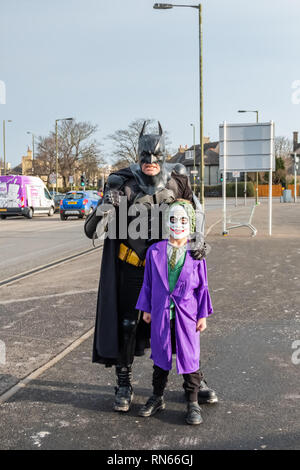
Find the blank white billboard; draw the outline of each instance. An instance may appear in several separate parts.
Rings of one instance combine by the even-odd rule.
[[[272,168],[275,172],[274,136],[274,124],[272,120],[271,122],[265,123],[233,124],[226,123],[226,168],[227,172],[238,171],[269,171],[272,163]],[[222,172],[224,168],[224,124],[220,124],[219,129],[220,149],[219,168]]]

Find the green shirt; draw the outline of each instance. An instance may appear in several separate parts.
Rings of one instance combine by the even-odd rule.
[[[173,270],[171,268],[170,264],[170,260],[168,260],[168,279],[170,292],[172,292],[173,291],[175,287],[181,272],[182,268],[184,264],[186,255],[186,250],[179,259],[176,264]],[[175,305],[172,299],[171,298],[170,305],[170,319],[174,319],[175,317]]]

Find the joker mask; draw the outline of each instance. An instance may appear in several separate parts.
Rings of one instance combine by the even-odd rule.
[[[190,224],[188,215],[183,206],[178,204],[176,204],[170,208],[169,215],[168,225],[170,230],[170,235],[175,239],[180,239],[187,238],[190,233]]]

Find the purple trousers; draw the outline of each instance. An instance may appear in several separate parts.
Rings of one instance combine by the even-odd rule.
[[[183,374],[184,381],[183,386],[185,393],[187,401],[192,402],[198,401],[198,393],[203,375],[200,370],[187,374]],[[154,364],[153,369],[153,376],[152,380],[153,390],[153,394],[158,396],[162,396],[167,385],[168,377],[170,371],[162,369]],[[173,353],[176,352],[175,327],[175,322],[174,318],[171,322],[171,335],[172,349]]]

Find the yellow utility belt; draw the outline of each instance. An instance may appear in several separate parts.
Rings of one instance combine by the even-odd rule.
[[[138,267],[145,266],[145,260],[141,260],[135,251],[134,251],[122,243],[120,245],[119,254],[118,256],[121,260]]]

